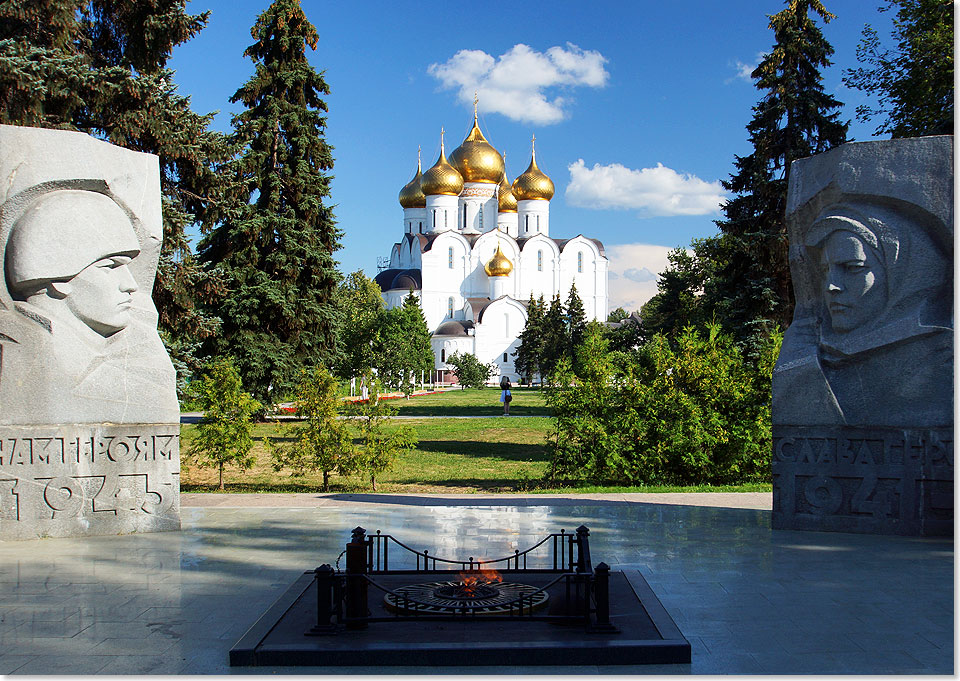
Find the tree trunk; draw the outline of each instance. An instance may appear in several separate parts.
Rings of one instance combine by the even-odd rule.
[[[220,463],[219,468],[219,485],[218,489],[222,491],[224,490],[223,475],[223,470],[224,466],[223,463]]]
[[[376,484],[375,475],[372,474],[371,477],[372,491],[376,493]]]
[[[323,472],[323,490],[325,493],[329,492],[329,471],[325,470]]]

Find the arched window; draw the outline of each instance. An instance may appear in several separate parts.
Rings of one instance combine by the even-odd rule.
[[[445,363],[445,349],[441,349],[441,353],[440,358],[441,363]]]
[[[506,353],[503,353],[503,362],[506,363],[508,362],[508,353],[504,352]]]
[[[537,257],[537,269],[538,271],[542,271],[543,267],[543,252],[542,250],[538,250]]]
[[[454,265],[454,251],[453,247],[448,247],[448,268],[453,269]]]
[[[420,234],[421,233],[422,235],[423,231],[422,221],[420,222],[418,222],[419,230]]]
[[[464,230],[467,226],[467,204],[465,203],[463,207],[463,223],[462,227]]]
[[[539,234],[540,230],[540,217],[538,214],[536,217],[536,230]]]
[[[529,215],[525,215],[524,229],[526,234],[529,230]]]
[[[483,232],[484,228],[483,215],[483,210],[481,205],[478,215],[479,225],[479,232]]]
[[[437,209],[433,209],[432,212],[432,224],[434,229],[438,228],[437,227]]]
[[[454,306],[454,298],[449,296],[448,301],[448,317],[453,318]]]
[[[448,212],[449,211],[445,210],[443,211],[444,217],[444,228],[448,228]]]
[[[583,253],[578,251],[577,258],[577,272],[582,274],[583,270]]]

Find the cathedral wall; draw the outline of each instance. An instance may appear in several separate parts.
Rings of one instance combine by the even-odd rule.
[[[476,329],[475,342],[475,353],[479,361],[493,364],[499,368],[500,375],[507,375],[512,381],[517,382],[519,377],[514,368],[514,353],[519,345],[518,335],[523,329],[526,322],[526,313],[521,304],[509,299],[504,299],[490,305],[484,310],[482,322]],[[506,352],[507,359],[503,360]]]

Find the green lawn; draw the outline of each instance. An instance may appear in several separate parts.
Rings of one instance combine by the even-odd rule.
[[[540,477],[545,473],[547,457],[544,441],[550,426],[550,419],[541,417],[518,419],[405,419],[401,423],[414,428],[420,441],[417,448],[399,459],[393,469],[378,478],[378,492],[454,492],[515,492],[521,480]],[[277,437],[278,427],[273,424],[257,424],[254,430],[257,465],[243,473],[231,468],[225,469],[225,486],[231,492],[314,492],[322,488],[321,474],[294,477],[285,471],[278,473],[272,469],[268,455],[260,441],[263,437]],[[181,478],[181,491],[212,491],[217,481],[217,471],[211,468],[201,469],[189,463],[189,445],[196,430],[195,425],[184,425],[181,430],[183,459],[186,463]],[[369,481],[361,478],[332,476],[332,491],[369,491]]]
[[[391,404],[399,409],[398,414],[406,416],[491,416],[503,414],[503,405],[499,400],[501,392],[498,388],[451,390],[438,393],[391,400]],[[511,392],[513,397],[510,408],[511,415],[540,416],[550,416],[541,389],[521,388],[513,388]]]
[[[656,492],[771,491],[770,484],[752,484],[722,487],[611,487],[585,486],[574,488],[537,488],[533,481],[543,476],[547,468],[548,456],[544,441],[551,427],[551,418],[541,417],[516,419],[499,417],[490,419],[449,418],[445,419],[406,419],[395,422],[394,428],[402,424],[414,428],[420,441],[417,448],[399,459],[393,469],[378,478],[378,491],[389,493],[480,493],[524,491],[538,493]],[[230,467],[225,470],[226,492],[316,492],[322,490],[322,476],[318,474],[295,477],[284,471],[277,473],[273,469],[260,439],[279,435],[276,424],[257,424],[254,429],[256,465],[244,473]],[[202,469],[190,464],[189,447],[197,426],[185,425],[182,429],[182,456],[184,467],[181,476],[181,490],[185,492],[215,491],[218,471],[210,468]],[[369,481],[364,478],[331,476],[332,492],[357,492],[370,490]],[[484,391],[465,391],[468,396]],[[414,397],[411,402],[432,397]]]

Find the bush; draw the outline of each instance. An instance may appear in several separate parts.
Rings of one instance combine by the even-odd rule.
[[[233,464],[243,471],[252,466],[256,460],[250,453],[253,446],[251,416],[262,409],[262,405],[248,393],[242,391],[241,381],[238,371],[230,360],[220,359],[205,367],[206,375],[191,385],[196,396],[196,404],[204,413],[204,418],[198,425],[189,453],[200,467],[215,466],[219,469],[219,489],[224,490],[223,471],[226,464]]]
[[[599,330],[589,330],[578,357],[581,375],[574,375],[568,362],[559,366],[557,385],[546,397],[556,416],[555,430],[547,442],[551,450],[550,476],[558,480],[586,480],[632,484],[721,484],[753,480],[770,480],[770,379],[782,336],[778,332],[761,340],[756,361],[749,361],[730,337],[720,333],[718,325],[709,325],[704,336],[691,327],[682,331],[674,349],[663,335],[657,335],[633,354],[610,356]]]
[[[446,362],[454,367],[453,372],[457,377],[460,384],[465,388],[484,388],[494,369],[492,365],[481,363],[473,353],[454,353],[447,358]]]

